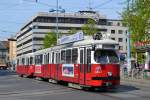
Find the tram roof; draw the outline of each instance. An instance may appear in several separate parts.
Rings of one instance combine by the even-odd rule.
[[[115,41],[110,39],[96,40],[90,39],[86,39],[88,40],[85,40],[77,42],[74,43],[74,46],[82,46],[87,45],[100,44],[113,44],[117,45],[119,43]]]
[[[109,39],[98,40],[90,39],[87,39],[83,40],[76,42],[69,43],[61,45],[58,45],[54,47],[52,47],[52,50],[55,49],[53,50],[58,49],[70,47],[81,47],[86,46],[84,47],[89,46],[90,46],[98,44],[112,44],[116,45],[120,44],[116,41]]]
[[[51,51],[52,48],[45,48],[47,49],[40,50],[35,52],[34,54],[36,55],[37,54],[46,53],[50,51]]]

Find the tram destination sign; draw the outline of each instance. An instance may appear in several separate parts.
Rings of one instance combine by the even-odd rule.
[[[63,37],[59,39],[59,44],[64,44],[73,42],[80,41],[84,39],[84,35],[82,31],[78,32],[72,35],[67,36],[63,36]]]

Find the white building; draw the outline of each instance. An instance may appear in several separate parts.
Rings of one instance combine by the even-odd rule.
[[[111,20],[106,18],[106,16],[103,16],[96,12],[92,11],[80,11],[76,13],[59,13],[58,16],[58,26],[59,32],[63,33],[64,34],[68,34],[69,31],[73,28],[78,29],[76,30],[81,30],[81,27],[87,22],[88,18],[92,18],[97,21],[97,23],[98,31],[104,33],[111,33],[111,38],[119,42],[120,46],[119,48],[121,53],[126,53],[127,49],[126,44],[126,35],[127,27],[123,26],[120,20]],[[43,13],[39,13],[32,17],[20,30],[17,34],[17,56],[21,55],[22,54],[30,53],[42,48],[43,48],[43,40],[45,36],[45,34],[51,31],[55,31],[56,29],[57,24],[56,23],[56,18],[57,14],[55,13],[51,13],[41,12]]]

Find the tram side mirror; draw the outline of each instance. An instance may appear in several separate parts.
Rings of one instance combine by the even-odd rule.
[[[92,51],[95,51],[96,45],[92,45]]]

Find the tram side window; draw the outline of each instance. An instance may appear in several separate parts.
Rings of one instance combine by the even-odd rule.
[[[33,57],[30,57],[30,65],[33,64]]]
[[[49,62],[49,53],[45,55],[44,58],[44,64],[48,64]]]
[[[76,64],[77,63],[78,53],[78,49],[76,48],[74,49],[72,49],[72,63]]]
[[[26,58],[26,65],[29,65],[29,58]]]
[[[28,65],[30,65],[30,58],[28,58]]]
[[[87,49],[87,66],[88,64],[87,68],[87,72],[91,72],[91,49]]]
[[[23,57],[22,59],[22,65],[26,64],[25,63],[25,59]]]
[[[41,53],[40,58],[40,62],[38,63],[42,64],[43,60],[43,55]]]
[[[49,54],[48,52],[46,60],[46,64],[49,64]]]
[[[46,64],[47,59],[47,55],[44,55],[44,64]]]
[[[71,60],[71,49],[67,49],[69,50],[66,50],[66,62],[67,64],[71,64],[72,63]]]
[[[19,65],[19,59],[17,59],[17,65]]]
[[[40,55],[35,56],[35,63],[38,65],[42,64],[43,60],[43,55],[42,54]]]
[[[83,64],[83,50],[80,50],[80,64]]]
[[[81,64],[80,68],[80,72],[83,72],[82,68],[83,60],[83,50],[80,50],[80,64]]]
[[[64,64],[65,64],[66,55],[66,51],[64,50],[62,50],[61,53],[61,63]]]
[[[36,65],[38,61],[38,57],[36,56],[35,56],[35,63]]]
[[[54,64],[54,51],[52,54],[52,64]]]

